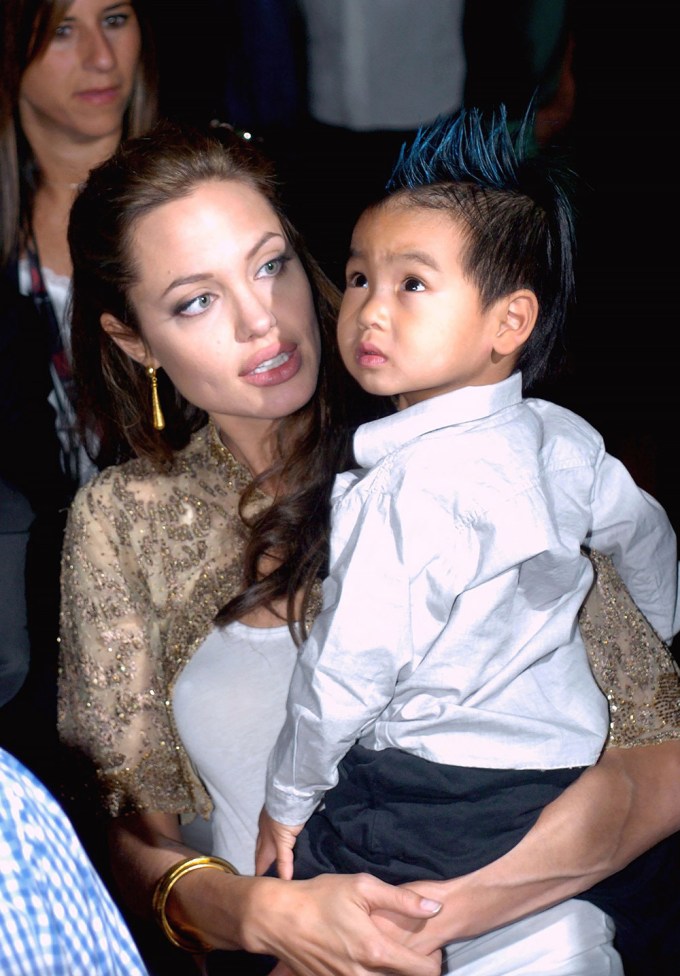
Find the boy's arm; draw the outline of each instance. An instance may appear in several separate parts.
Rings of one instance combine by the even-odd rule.
[[[293,880],[293,851],[296,839],[305,824],[293,825],[283,824],[271,818],[264,807],[259,816],[259,830],[256,844],[255,873],[261,876],[275,860],[279,877],[285,880]]]
[[[680,608],[678,604],[678,560],[677,539],[670,520],[661,505],[637,485],[623,464],[612,456],[603,453],[593,490],[592,527],[587,543],[591,548],[609,555],[637,605],[662,639],[668,643],[680,629]]]
[[[286,720],[269,758],[265,806],[271,817],[282,823],[305,823],[326,792],[338,782],[337,766],[342,758],[392,698],[400,669],[412,660],[409,579],[394,527],[395,514],[388,499],[384,506],[366,505],[344,514],[343,526],[347,532],[334,531],[330,571],[324,583],[324,607],[298,657],[290,683]]]

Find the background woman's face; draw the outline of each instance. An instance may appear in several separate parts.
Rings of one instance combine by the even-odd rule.
[[[276,213],[260,192],[239,181],[212,181],[199,184],[188,196],[163,205],[138,220],[132,236],[132,262],[139,279],[129,293],[144,337],[122,347],[145,365],[161,366],[187,400],[208,412],[225,430],[234,419],[271,421],[288,415],[307,403],[315,389],[319,370],[320,340],[311,289],[304,268],[285,236]]]
[[[113,134],[119,130],[131,95],[141,51],[141,34],[133,5],[128,2],[108,2],[104,0],[73,0],[45,51],[27,67],[22,78],[19,96],[19,110],[23,127],[29,131],[36,126],[58,133],[66,133],[77,139],[98,138]]]

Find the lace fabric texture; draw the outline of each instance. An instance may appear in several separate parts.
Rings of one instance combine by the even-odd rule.
[[[636,606],[609,558],[595,551],[591,555],[597,576],[581,613],[579,622],[595,678],[609,702],[610,728],[607,747],[649,744],[680,737],[680,669],[667,647]]]
[[[62,607],[58,715],[60,737],[82,763],[85,780],[98,794],[96,800],[111,816],[147,811],[208,816],[213,804],[188,758],[174,724],[170,698],[176,677],[211,629],[216,612],[240,590],[245,530],[238,513],[238,500],[250,476],[220,444],[212,427],[205,427],[162,473],[142,459],[107,469],[79,491],[70,510],[62,565]],[[593,553],[598,577],[580,618],[594,673],[610,704],[611,726],[609,745],[628,746],[680,737],[680,677],[671,655],[640,614],[608,559]],[[255,504],[268,503],[264,495]]]
[[[62,567],[62,604],[58,712],[60,740],[78,754],[88,781],[95,784],[111,816],[147,810],[208,815],[212,802],[186,756],[172,719],[171,696],[174,680],[213,625],[215,614],[240,587],[244,531],[238,512],[238,499],[250,476],[218,443],[212,428],[206,426],[176,458],[169,470],[161,472],[143,459],[105,470],[78,493],[69,513]]]

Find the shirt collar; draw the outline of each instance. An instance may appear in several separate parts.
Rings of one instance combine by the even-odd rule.
[[[354,452],[357,462],[364,467],[372,466],[385,456],[410,441],[424,434],[438,429],[483,419],[522,401],[522,384],[521,373],[517,372],[499,383],[485,386],[472,386],[437,396],[421,402],[380,420],[361,425],[354,435]]]

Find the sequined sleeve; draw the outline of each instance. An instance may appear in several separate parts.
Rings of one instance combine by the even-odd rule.
[[[636,606],[611,561],[600,553],[594,551],[591,555],[596,571],[596,579],[581,614],[580,625],[596,680],[609,701],[610,717],[610,731],[607,747],[649,744],[680,737],[680,674],[676,660]]]
[[[140,461],[106,470],[78,493],[69,513],[62,567],[62,604],[58,715],[60,739],[80,764],[97,791],[99,803],[113,816],[144,811],[208,814],[212,802],[188,759],[174,724],[171,704],[174,679],[213,625],[214,614],[239,587],[242,547],[237,510],[240,487],[225,464],[210,457],[205,435],[201,435],[165,478]]]

